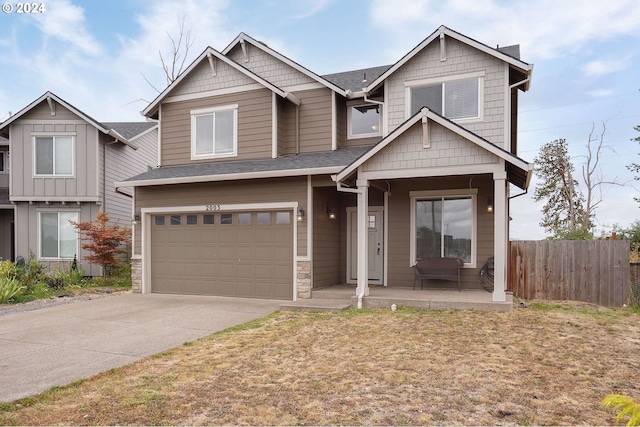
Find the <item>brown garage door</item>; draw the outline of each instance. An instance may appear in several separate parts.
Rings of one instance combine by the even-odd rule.
[[[293,220],[291,211],[272,212],[191,213],[151,215],[151,292],[165,293],[293,300]]]

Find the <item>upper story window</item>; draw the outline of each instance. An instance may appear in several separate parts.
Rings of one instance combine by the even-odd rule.
[[[348,126],[348,138],[351,139],[371,137],[382,135],[381,126],[381,105],[363,104],[358,104],[356,105],[349,105],[347,114]]]
[[[447,118],[454,120],[476,120],[482,118],[482,97],[483,77],[479,75],[471,75],[467,76],[459,76],[439,80],[431,79],[406,83],[411,117],[424,106]]]
[[[35,138],[35,175],[73,176],[73,136],[39,136]]]
[[[7,172],[7,168],[5,156],[6,156],[5,152],[1,151],[0,152],[0,173]]]
[[[237,156],[237,105],[229,105],[220,107],[196,110],[191,110],[191,159],[200,159]]]

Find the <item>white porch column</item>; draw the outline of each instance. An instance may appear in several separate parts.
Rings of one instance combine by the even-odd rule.
[[[356,296],[369,296],[368,277],[368,195],[369,181],[358,179],[356,182],[358,190],[357,197],[357,283]]]
[[[507,192],[507,187],[506,172],[502,171],[493,175],[494,183],[494,290],[492,296],[493,302],[506,302],[507,274],[508,250],[508,235]]]

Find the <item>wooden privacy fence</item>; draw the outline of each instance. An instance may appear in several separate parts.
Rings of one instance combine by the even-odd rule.
[[[621,306],[629,303],[631,284],[630,278],[629,241],[622,240],[559,241],[546,240],[542,241],[510,241],[510,256],[508,288],[514,295],[526,299],[561,300],[573,300],[587,302],[605,306]]]

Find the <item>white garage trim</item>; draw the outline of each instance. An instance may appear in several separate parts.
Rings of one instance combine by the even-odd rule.
[[[241,211],[268,210],[289,210],[292,212],[293,242],[293,301],[297,300],[297,261],[306,258],[297,256],[298,250],[298,223],[295,219],[298,206],[298,202],[275,202],[273,203],[220,204],[205,205],[141,208],[141,223],[142,259],[142,282],[141,291],[143,294],[151,292],[151,285],[150,281],[151,273],[151,215],[157,214],[180,213],[188,212],[191,213]]]

